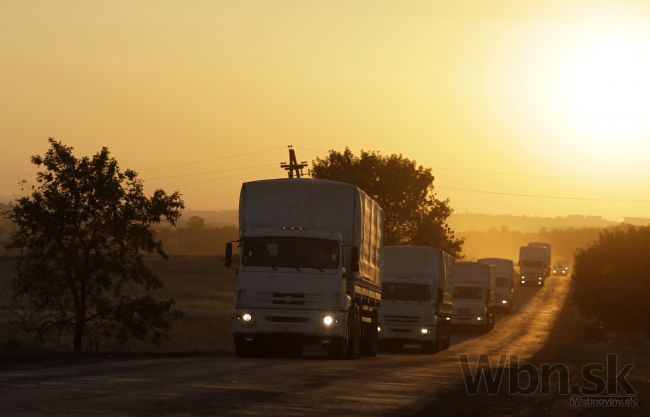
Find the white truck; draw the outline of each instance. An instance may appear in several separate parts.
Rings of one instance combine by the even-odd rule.
[[[421,345],[426,353],[432,353],[448,348],[450,344],[450,323],[452,315],[453,289],[453,268],[454,258],[445,252],[433,247],[403,245],[405,246],[385,246],[384,250],[382,302],[379,311],[379,336],[380,346],[388,348],[402,347],[406,344],[414,344]]]
[[[247,182],[242,185],[239,210],[239,256],[235,305],[232,321],[235,350],[238,356],[263,356],[275,353],[300,354],[304,344],[320,344],[327,349],[329,356],[336,358],[355,358],[361,355],[375,356],[378,344],[378,308],[381,300],[383,211],[375,202],[356,186],[336,181],[308,179],[278,179]],[[226,267],[232,264],[232,241],[226,244]]]
[[[552,246],[550,243],[542,242],[530,242],[529,241],[528,246],[535,246],[542,247],[546,249],[546,253],[545,266],[546,267],[545,274],[545,278],[550,276],[552,267],[551,269],[552,262],[551,264],[552,252]]]
[[[494,325],[495,292],[496,280],[496,266],[475,262],[468,262],[464,261],[454,263],[454,275],[453,310],[452,323],[455,327],[466,326],[478,327],[483,331],[489,331]]]
[[[544,281],[546,277],[547,269],[547,248],[540,246],[531,246],[529,245],[520,247],[519,258],[519,268],[521,283],[523,285],[530,284],[534,284],[538,286],[544,286]]]
[[[495,286],[496,308],[508,312],[512,311],[513,305],[514,283],[514,263],[511,259],[497,258],[483,258],[478,260],[479,263],[482,263],[495,266],[496,282]]]

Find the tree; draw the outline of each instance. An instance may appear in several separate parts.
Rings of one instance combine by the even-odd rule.
[[[576,254],[573,275],[575,300],[578,307],[582,312],[597,319],[608,327],[629,330],[644,331],[650,335],[650,324],[647,319],[650,314],[650,288],[648,274],[650,267],[650,258],[647,251],[650,246],[650,227],[631,227],[603,231],[596,243],[581,249]]]
[[[438,200],[435,195],[433,183],[434,177],[430,169],[419,166],[413,161],[400,155],[383,156],[378,152],[361,151],[361,156],[356,156],[347,148],[342,152],[331,150],[325,159],[318,158],[313,162],[312,177],[317,178],[335,180],[355,184],[373,198],[384,209],[384,245],[413,244],[437,247],[457,256],[461,254],[463,239],[457,238],[446,222],[452,211],[448,200]]]
[[[36,332],[41,339],[48,333],[72,334],[74,351],[81,352],[89,328],[104,338],[113,338],[123,342],[130,338],[159,340],[169,328],[170,321],[181,316],[172,299],[158,300],[153,297],[153,291],[162,288],[162,282],[149,270],[142,257],[146,253],[167,257],[153,227],[163,221],[173,224],[179,219],[183,205],[179,192],[168,194],[158,188],[150,198],[145,195],[142,182],[132,170],[121,171],[106,147],[91,157],[77,158],[69,147],[50,137],[50,146],[45,155],[32,157],[32,162],[40,168],[30,194],[16,200],[8,215],[17,227],[8,246],[19,250],[18,276],[13,284],[14,310],[28,330]]]
[[[205,227],[205,221],[202,217],[198,216],[192,216],[187,220],[186,224],[187,228],[195,230],[202,229]]]

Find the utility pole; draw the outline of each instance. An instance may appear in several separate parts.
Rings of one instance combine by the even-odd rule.
[[[296,178],[300,178],[305,175],[302,171],[307,165],[306,160],[299,163],[297,161],[296,155],[292,145],[289,145],[289,162],[288,164],[284,162],[279,166],[288,172],[288,178],[294,178],[294,172]]]

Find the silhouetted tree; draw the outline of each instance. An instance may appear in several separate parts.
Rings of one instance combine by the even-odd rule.
[[[650,315],[650,274],[650,259],[648,255],[650,246],[650,227],[630,227],[602,231],[597,242],[578,251],[576,255],[573,275],[575,300],[580,310],[610,327],[631,330],[642,330],[650,334],[650,323],[647,319]]]
[[[329,179],[351,183],[356,185],[370,195],[383,208],[385,217],[384,244],[388,245],[403,244],[413,244],[433,246],[444,250],[459,257],[462,248],[463,240],[457,237],[447,224],[447,218],[453,213],[448,200],[436,200],[433,184],[434,178],[430,169],[419,166],[413,161],[400,155],[383,156],[378,152],[362,151],[360,156],[356,156],[347,148],[342,152],[331,150],[325,159],[318,158],[313,162],[312,173],[313,178]]]
[[[193,229],[201,229],[205,227],[205,221],[202,217],[198,216],[192,216],[187,220],[186,225],[188,228]]]
[[[50,138],[50,147],[44,156],[34,156],[31,161],[42,169],[37,175],[37,183],[28,195],[18,199],[8,214],[17,227],[8,246],[19,250],[19,271],[13,287],[16,311],[29,331],[35,331],[42,338],[50,331],[66,334],[72,333],[74,351],[81,351],[90,326],[103,337],[124,341],[130,338],[159,340],[168,331],[170,320],[180,317],[180,312],[173,309],[174,300],[156,300],[151,293],[162,287],[162,283],[144,263],[143,253],[151,253],[167,258],[152,226],[165,220],[173,224],[180,216],[183,203],[177,192],[168,195],[162,190],[155,190],[150,198],[144,194],[142,183],[133,170],[120,171],[117,162],[105,147],[91,157],[76,158],[70,147]]]

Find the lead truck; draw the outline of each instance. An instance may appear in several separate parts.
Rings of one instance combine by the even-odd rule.
[[[239,210],[239,241],[226,244],[226,266],[232,265],[233,243],[238,243],[239,253],[235,306],[232,318],[234,344],[237,356],[264,356],[276,353],[300,354],[304,344],[321,344],[332,358],[355,358],[361,355],[374,356],[378,351],[378,308],[381,300],[383,211],[375,202],[356,186],[340,182],[312,179],[278,179],[247,182],[242,185]]]
[[[384,248],[382,303],[379,312],[379,334],[380,346],[391,347],[401,347],[406,344],[416,344],[422,346],[427,353],[433,353],[450,346],[450,321],[452,316],[453,288],[453,268],[454,258],[443,251],[432,247],[404,245],[406,246],[388,246]]]

